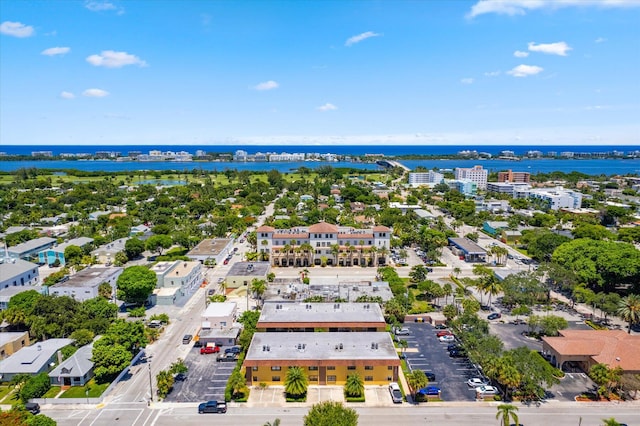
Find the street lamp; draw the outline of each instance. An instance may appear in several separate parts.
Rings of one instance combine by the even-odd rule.
[[[150,392],[150,398],[149,402],[152,402],[153,400],[153,395],[152,378],[151,367],[151,363],[149,360],[148,365],[149,380]]]

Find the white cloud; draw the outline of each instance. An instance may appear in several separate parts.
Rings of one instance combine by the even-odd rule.
[[[472,84],[474,81],[474,79],[472,78],[463,78],[459,81],[463,84]]]
[[[92,89],[88,89],[83,92],[82,95],[88,97],[95,97],[99,98],[108,96],[110,93],[106,91],[101,89],[93,88]]]
[[[75,97],[75,95],[73,93],[65,91],[62,91],[59,96],[64,99],[74,99]]]
[[[262,82],[253,87],[254,90],[263,91],[271,90],[275,89],[279,87],[279,83],[275,81],[271,80],[263,82]]]
[[[595,105],[593,106],[588,106],[583,109],[590,111],[605,110],[613,109],[612,108],[612,106],[608,105]]]
[[[607,39],[602,37],[599,37],[593,41],[596,43],[602,43],[607,41]]]
[[[20,38],[31,37],[34,33],[34,28],[25,24],[18,22],[5,21],[0,24],[0,33],[11,36]]]
[[[124,8],[120,7],[109,1],[86,0],[84,4],[85,8],[93,12],[112,11],[116,11],[120,15],[124,13]]]
[[[337,110],[338,108],[334,105],[330,103],[327,103],[318,107],[317,106],[317,110],[325,112],[323,111],[326,111]]]
[[[527,57],[529,56],[529,54],[528,52],[516,50],[513,54],[513,56],[520,58]]]
[[[123,52],[118,52],[110,50],[106,51],[102,51],[101,54],[95,54],[86,58],[87,62],[95,66],[103,66],[109,68],[120,68],[129,65],[137,65],[141,67],[147,66],[146,62],[134,55]]]
[[[500,75],[502,73],[499,71],[492,71],[490,72],[486,72],[485,71],[484,76],[489,77],[495,77]]]
[[[506,73],[515,77],[526,77],[531,75],[535,75],[543,71],[543,68],[538,66],[532,65],[526,65],[522,64],[515,67],[511,70]]]
[[[550,54],[562,56],[567,56],[567,52],[573,49],[565,42],[563,41],[561,42],[551,43],[543,44],[545,43],[537,44],[533,42],[528,43],[528,47],[529,51],[539,52],[547,54]]]
[[[69,47],[54,47],[43,50],[41,53],[43,55],[50,56],[63,55],[67,53],[71,50]]]
[[[473,18],[480,15],[490,13],[502,14],[511,16],[518,15],[524,15],[528,12],[540,9],[547,9],[552,10],[567,7],[590,7],[611,8],[640,7],[640,3],[636,0],[538,0],[478,0],[467,14],[467,18]]]
[[[382,34],[371,32],[373,31],[368,31],[351,37],[346,40],[345,45],[346,46],[351,46],[371,37],[377,37],[382,35]]]

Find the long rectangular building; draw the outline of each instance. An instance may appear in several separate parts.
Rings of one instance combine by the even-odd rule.
[[[270,385],[284,385],[287,371],[290,366],[302,367],[307,376],[309,385],[344,385],[349,374],[358,373],[363,379],[365,385],[379,385],[397,381],[401,362],[388,332],[347,332],[313,333],[298,332],[284,333],[267,333],[255,332],[243,364],[243,369],[248,385],[263,383]]]
[[[295,266],[304,267],[312,265],[377,266],[386,264],[386,257],[390,248],[391,229],[384,226],[377,226],[367,229],[358,229],[350,227],[341,227],[325,222],[321,222],[307,227],[299,227],[288,229],[278,229],[268,226],[262,226],[257,229],[257,246],[259,251],[270,256],[271,263],[275,266]]]

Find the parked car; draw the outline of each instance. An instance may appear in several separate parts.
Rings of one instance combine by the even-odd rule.
[[[389,391],[391,395],[392,401],[395,403],[402,403],[403,397],[399,386],[397,382],[393,382],[389,384]]]
[[[220,347],[216,346],[204,346],[206,347],[201,347],[200,352],[200,354],[210,354],[219,353],[220,351]]]
[[[447,351],[458,350],[462,349],[462,347],[457,343],[452,343],[447,346]]]
[[[187,334],[183,336],[183,344],[189,344],[191,341],[193,337],[191,334]]]
[[[462,358],[466,357],[466,352],[463,350],[458,349],[454,349],[454,350],[449,351],[449,356],[453,358]]]
[[[436,381],[436,377],[434,373],[432,372],[428,372],[426,371],[424,372],[426,377],[429,382],[433,382]]]
[[[444,324],[436,324],[434,328],[438,330],[446,330],[447,328],[448,327]]]
[[[226,402],[208,401],[203,403],[199,404],[198,409],[198,414],[209,413],[226,413],[227,409]]]
[[[217,362],[235,362],[237,359],[237,354],[231,353],[226,353],[224,354],[219,354],[217,358],[216,359]]]
[[[410,335],[410,330],[406,328],[402,328],[400,329],[396,329],[395,331],[395,335],[399,336],[406,335]]]
[[[441,391],[439,387],[433,386],[428,386],[427,387],[420,389],[417,393],[422,395],[439,396]]]
[[[185,373],[177,373],[174,377],[174,381],[182,381],[186,380],[187,377]]]
[[[215,294],[215,289],[210,289],[207,291],[207,295],[210,296],[211,296]]]
[[[483,385],[476,388],[476,393],[483,395],[493,395],[498,394],[498,390],[496,387],[487,385]]]
[[[476,388],[481,386],[485,386],[488,384],[483,379],[479,378],[472,378],[467,381],[467,385],[472,388]]]
[[[159,320],[151,320],[148,324],[147,326],[150,328],[161,328],[162,326],[162,322]]]
[[[492,320],[496,319],[501,318],[501,314],[499,313],[494,313],[496,312],[489,314],[487,318],[488,320]]]
[[[511,321],[511,324],[518,325],[526,325],[527,323],[527,321],[523,319],[518,319]]]
[[[40,411],[40,407],[38,403],[31,403],[29,402],[25,404],[25,410],[35,415],[37,415]]]
[[[455,341],[455,337],[452,335],[443,335],[445,336],[441,336],[437,339],[442,342],[451,342]]]
[[[440,330],[442,331],[438,331],[436,335],[438,337],[440,337],[448,335],[452,335],[452,332],[448,330]]]
[[[234,354],[238,354],[241,352],[241,348],[238,346],[232,346],[234,347],[226,348],[225,350],[225,354],[229,354],[230,353]]]

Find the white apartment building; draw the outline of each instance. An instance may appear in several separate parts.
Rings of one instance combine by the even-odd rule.
[[[525,183],[505,182],[487,182],[487,186],[486,189],[488,192],[492,192],[511,195],[513,198],[516,190],[528,190],[530,187],[530,185]]]
[[[26,286],[32,286],[39,283],[39,272],[38,265],[21,259],[4,259],[3,263],[0,263],[0,289],[4,289],[9,287]]]
[[[477,189],[484,190],[486,189],[487,185],[488,170],[484,169],[481,165],[477,165],[471,168],[455,168],[455,180],[469,180],[475,183],[477,187]]]
[[[113,291],[115,291],[118,277],[122,274],[124,268],[120,267],[91,267],[82,270],[72,276],[68,279],[50,286],[48,291],[50,295],[64,296],[68,296],[82,302],[83,301],[97,297],[99,294],[99,286],[105,282],[111,285]]]
[[[193,289],[201,285],[204,278],[203,268],[201,263],[197,261],[182,261],[179,260],[171,262],[159,262],[150,269],[156,274],[157,280],[156,288],[154,291],[155,303],[159,305],[170,305],[174,303],[183,296],[190,294]]]
[[[415,187],[425,185],[429,186],[438,184],[443,182],[444,178],[443,174],[431,170],[427,172],[423,172],[409,173],[409,180],[408,182],[410,186]]]
[[[305,153],[292,153],[292,154],[284,152],[279,154],[269,154],[269,162],[280,162],[301,161],[305,161]]]
[[[299,266],[322,265],[325,261],[327,265],[342,265],[346,266],[357,265],[373,266],[384,265],[390,248],[391,229],[384,226],[377,226],[367,229],[357,229],[350,227],[341,227],[323,222],[306,227],[299,227],[288,229],[278,229],[268,226],[262,226],[257,229],[257,247],[260,252],[269,254],[272,265],[277,266]]]
[[[546,188],[525,190],[521,189],[517,189],[513,195],[517,198],[522,198],[527,197],[543,201],[547,205],[549,209],[556,211],[563,208],[580,208],[582,203],[582,194],[579,192],[565,189],[561,187],[557,187],[554,189]]]

